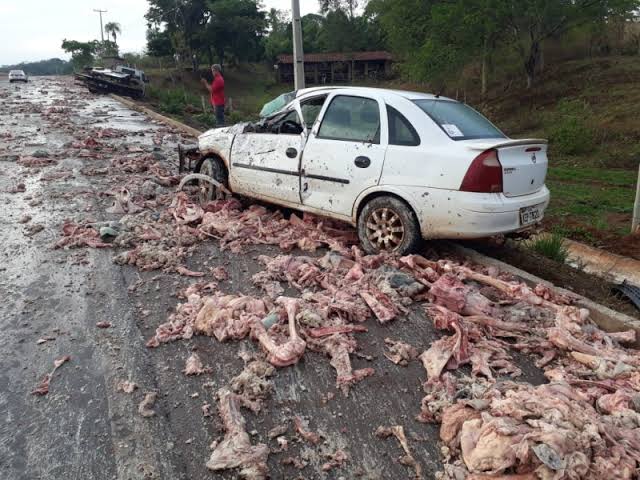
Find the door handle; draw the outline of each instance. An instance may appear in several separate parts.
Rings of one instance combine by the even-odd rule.
[[[296,149],[291,147],[289,148],[287,148],[286,153],[285,151],[287,157],[292,158],[296,158],[296,157],[298,153]]]
[[[363,156],[357,156],[354,162],[357,167],[362,168],[366,168],[370,166],[371,162],[370,158]]]

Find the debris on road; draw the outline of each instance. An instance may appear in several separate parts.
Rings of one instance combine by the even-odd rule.
[[[316,445],[320,443],[321,437],[316,433],[310,430],[309,431],[308,423],[299,416],[294,416],[294,423],[296,431],[306,442]]]
[[[54,367],[52,371],[46,375],[42,381],[31,393],[35,395],[42,396],[49,394],[49,389],[50,383],[56,370],[62,366],[66,362],[70,361],[71,357],[67,355],[54,361]]]
[[[422,471],[422,467],[419,462],[416,461],[412,454],[404,431],[404,426],[399,425],[388,427],[378,427],[375,433],[376,436],[380,438],[387,438],[391,436],[395,436],[404,452],[405,452],[405,455],[399,458],[399,462],[414,469],[415,474],[413,478],[419,480],[423,479]]]
[[[188,376],[195,376],[211,372],[211,368],[205,368],[200,358],[197,354],[198,353],[194,353],[187,359],[183,373]]]
[[[389,338],[385,338],[384,341],[389,351],[384,353],[385,357],[397,365],[406,366],[413,360],[419,356],[419,351],[409,344],[399,341],[395,341]]]
[[[146,418],[151,417],[156,415],[156,411],[152,410],[157,398],[157,392],[146,392],[144,399],[140,403],[138,407],[138,411],[140,415]]]
[[[109,322],[105,321],[100,321],[102,322],[97,322],[96,325],[97,328],[106,329],[111,327],[113,325]]]
[[[342,450],[338,449],[338,450],[331,454],[326,455],[328,461],[322,465],[321,469],[326,472],[333,469],[341,467],[348,459],[348,455]]]
[[[40,224],[30,224],[25,227],[24,231],[26,236],[33,236],[38,233],[44,230],[45,229],[44,225]]]
[[[262,444],[252,445],[249,435],[246,431],[246,422],[240,410],[243,404],[242,397],[226,389],[222,389],[218,392],[219,408],[219,413],[225,429],[225,437],[216,447],[212,453],[206,465],[210,470],[217,471],[229,469],[239,469],[241,477],[250,480],[257,480],[266,479],[268,474],[267,460],[269,453],[268,445]]]
[[[14,186],[8,189],[7,192],[10,193],[23,193],[26,191],[26,187],[24,183],[19,183]]]
[[[126,380],[122,380],[120,381],[119,381],[116,387],[116,391],[121,391],[128,394],[132,393],[138,388],[137,384],[131,381]]]

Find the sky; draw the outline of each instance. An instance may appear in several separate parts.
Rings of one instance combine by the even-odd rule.
[[[34,61],[56,57],[66,59],[70,57],[60,48],[64,38],[81,41],[87,41],[100,38],[100,25],[99,14],[92,11],[96,9],[107,10],[103,15],[103,24],[112,21],[120,23],[122,32],[118,39],[121,52],[141,52],[145,46],[146,23],[144,16],[148,8],[147,0],[0,0],[0,65],[10,65],[25,61]],[[283,10],[291,10],[291,0],[261,0],[265,9],[275,8]],[[318,12],[318,0],[300,0],[301,15]]]

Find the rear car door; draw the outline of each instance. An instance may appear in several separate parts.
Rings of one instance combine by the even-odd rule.
[[[234,192],[256,198],[262,198],[273,201],[299,204],[299,163],[304,141],[304,136],[302,122],[297,110],[293,109],[280,116],[273,124],[271,132],[259,133],[245,133],[237,135],[232,146],[231,157],[230,183]],[[294,123],[298,125],[301,133],[295,133]]]
[[[380,115],[384,110],[384,103],[377,96],[348,92],[350,93],[335,93],[329,97],[323,108],[320,121],[316,123],[307,141],[302,159],[301,182],[301,198],[304,205],[350,218],[355,200],[362,191],[378,184],[384,162],[387,134],[387,126],[386,115]]]

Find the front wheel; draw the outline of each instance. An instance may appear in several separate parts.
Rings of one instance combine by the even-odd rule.
[[[198,173],[206,175],[212,178],[223,185],[228,189],[228,177],[226,169],[222,161],[218,158],[205,158],[200,166]],[[198,185],[200,190],[199,199],[202,204],[223,197],[223,192],[218,188],[209,182],[200,179]]]
[[[374,254],[384,251],[397,254],[404,255],[416,249],[421,239],[419,223],[413,210],[404,202],[396,197],[388,196],[380,196],[369,201],[362,210],[358,218],[358,235],[363,248],[368,254]]]

